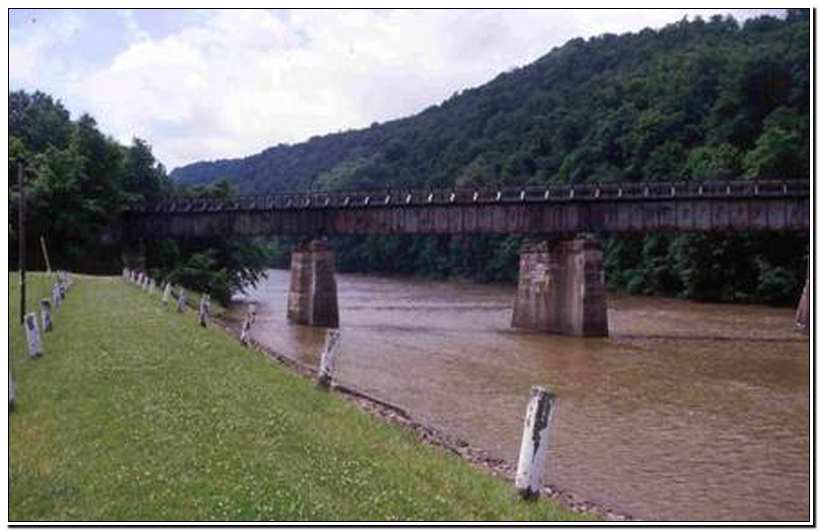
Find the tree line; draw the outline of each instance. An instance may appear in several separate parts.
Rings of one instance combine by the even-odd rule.
[[[59,100],[41,92],[14,91],[9,94],[9,261],[10,269],[17,269],[19,190],[16,179],[19,164],[24,166],[26,209],[26,246],[27,268],[44,270],[46,266],[40,244],[40,236],[45,239],[52,267],[94,273],[116,273],[121,266],[119,242],[105,242],[104,235],[128,202],[160,199],[173,196],[198,197],[226,197],[235,193],[230,185],[224,182],[201,186],[180,185],[170,179],[165,168],[154,156],[150,144],[136,137],[130,146],[125,146],[100,131],[94,118],[85,113],[74,121]],[[216,240],[196,243],[170,241],[148,242],[146,252],[151,274],[157,278],[181,284],[190,289],[210,292],[215,299],[227,304],[231,293],[256,282],[272,261],[268,243],[252,239]]]

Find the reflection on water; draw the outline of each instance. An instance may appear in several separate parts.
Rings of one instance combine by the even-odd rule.
[[[692,303],[684,301],[641,297],[612,297],[609,301],[610,338],[586,339],[542,335],[510,329],[513,287],[381,278],[357,275],[337,275],[342,335],[338,379],[403,407],[417,417],[515,464],[526,402],[531,385],[548,384],[558,395],[559,404],[551,434],[551,451],[547,467],[548,481],[587,500],[606,503],[642,519],[685,520],[806,520],[809,516],[809,350],[807,338],[792,331],[794,310],[763,307]],[[276,351],[317,366],[325,330],[288,324],[285,317],[289,272],[272,270],[268,279],[247,297],[260,303],[253,337]]]

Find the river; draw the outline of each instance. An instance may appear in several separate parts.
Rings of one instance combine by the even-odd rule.
[[[609,296],[610,338],[588,339],[541,335],[509,328],[515,287],[340,274],[337,278],[342,338],[337,375],[340,381],[407,409],[415,417],[515,465],[530,386],[546,384],[557,394],[558,404],[550,434],[547,482],[586,500],[607,505],[643,520],[704,521],[805,520],[809,518],[809,451],[810,357],[807,337],[793,331],[794,309],[744,305],[703,304],[660,297]],[[252,337],[275,351],[316,366],[325,330],[288,324],[285,317],[290,271],[274,270],[246,299],[258,302],[258,317]]]

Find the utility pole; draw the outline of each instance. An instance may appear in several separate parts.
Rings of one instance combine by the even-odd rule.
[[[20,324],[24,323],[26,304],[26,294],[25,271],[26,267],[25,252],[25,201],[24,172],[22,164],[18,164],[18,179],[19,195],[18,218],[18,259],[20,279]]]

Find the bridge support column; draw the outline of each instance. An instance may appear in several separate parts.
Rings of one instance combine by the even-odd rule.
[[[141,239],[135,242],[123,242],[121,254],[122,266],[132,270],[145,271],[146,267],[146,249],[145,242]]]
[[[339,323],[336,282],[334,276],[334,254],[331,246],[324,240],[314,240],[293,249],[291,261],[291,280],[288,301],[287,318],[292,322],[305,325],[337,328]]]
[[[805,333],[809,333],[810,321],[810,264],[808,268],[805,285],[800,299],[796,315],[796,328]]]
[[[608,336],[607,308],[603,266],[603,253],[600,241],[592,237],[580,237],[569,240],[546,241],[524,246],[521,250],[518,290],[514,305],[512,320],[512,327],[544,331],[548,333],[592,337]]]

